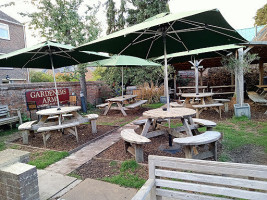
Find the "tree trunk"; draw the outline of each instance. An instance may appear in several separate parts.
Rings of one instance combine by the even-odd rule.
[[[80,80],[81,90],[83,93],[85,98],[85,102],[87,106],[87,91],[86,82],[85,75],[83,72],[80,77]]]

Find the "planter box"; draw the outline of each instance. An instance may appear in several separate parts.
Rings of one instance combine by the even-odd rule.
[[[234,104],[234,108],[235,116],[238,117],[245,116],[249,118],[250,120],[251,116],[250,105],[248,103],[244,103],[242,106],[242,107],[238,104]]]

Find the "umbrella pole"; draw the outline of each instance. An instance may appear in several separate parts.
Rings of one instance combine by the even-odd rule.
[[[164,71],[164,77],[165,81],[163,82],[165,82],[164,87],[165,85],[165,91],[167,102],[167,108],[168,112],[170,108],[169,99],[168,83],[168,74],[167,63],[167,59],[166,55],[167,57],[166,44],[166,33],[163,33],[163,37],[164,49],[164,64],[165,62]]]
[[[198,95],[199,94],[198,81],[198,62],[197,64],[195,60],[194,62],[195,76],[195,86],[196,94]]]
[[[52,56],[50,53],[50,59],[52,67],[54,81],[56,93],[58,108],[59,111],[60,109],[59,100],[57,87],[55,75],[54,66]]]
[[[122,69],[122,99],[123,97],[123,77],[124,79],[123,75],[124,77],[123,72],[123,66]]]

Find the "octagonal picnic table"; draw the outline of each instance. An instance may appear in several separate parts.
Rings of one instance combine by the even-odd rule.
[[[192,98],[192,103],[196,103],[196,100],[200,99],[200,104],[205,105],[207,103],[213,103],[212,95],[213,97],[214,93],[198,93],[200,94],[192,93],[183,93],[181,96],[185,98],[185,102],[184,103],[186,107],[190,107],[191,105],[190,101]]]
[[[143,116],[147,118],[147,120],[142,132],[141,135],[150,138],[149,134],[151,134],[148,131],[152,123],[153,119],[155,121],[159,119],[169,119],[167,120],[174,119],[181,119],[183,126],[178,128],[180,129],[178,130],[185,131],[188,136],[192,136],[193,135],[192,132],[193,128],[192,125],[194,124],[192,118],[196,113],[196,111],[192,109],[183,107],[181,108],[170,108],[168,112],[166,109],[166,111],[161,108],[150,110],[143,113]],[[171,137],[172,131],[168,130],[169,136],[169,145],[172,146],[172,139]]]

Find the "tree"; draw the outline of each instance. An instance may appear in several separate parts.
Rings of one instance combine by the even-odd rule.
[[[129,25],[133,25],[137,23],[143,22],[143,21],[160,13],[165,12],[169,12],[168,4],[168,0],[130,0],[130,1],[135,8],[136,6],[136,9],[129,9],[128,12],[128,16],[126,21],[127,21]]]
[[[254,24],[259,26],[260,25],[266,25],[267,23],[267,4],[265,4],[262,8],[258,9],[255,18],[254,16],[255,22]]]
[[[34,29],[39,35],[47,40],[55,40],[62,43],[66,44],[70,44],[74,46],[88,42],[97,38],[100,32],[100,28],[99,24],[96,19],[95,15],[98,10],[98,7],[93,8],[87,5],[87,9],[83,15],[80,15],[78,11],[84,0],[57,0],[53,1],[47,0],[32,0],[31,3],[39,10],[31,13],[19,13],[24,16],[28,16],[31,20],[29,24],[29,28]],[[78,65],[78,73],[80,77],[81,88],[87,101],[87,95],[85,75],[86,71],[85,65]]]
[[[126,24],[126,20],[125,16],[124,16],[126,12],[126,7],[125,9],[126,3],[126,1],[125,0],[121,0],[120,11],[119,9],[118,16],[119,14],[118,19],[117,26],[118,30],[120,30],[124,28]]]
[[[106,14],[107,18],[107,22],[108,26],[106,33],[109,34],[115,31],[116,29],[116,13],[115,4],[113,0],[108,0],[106,3],[107,12]]]

